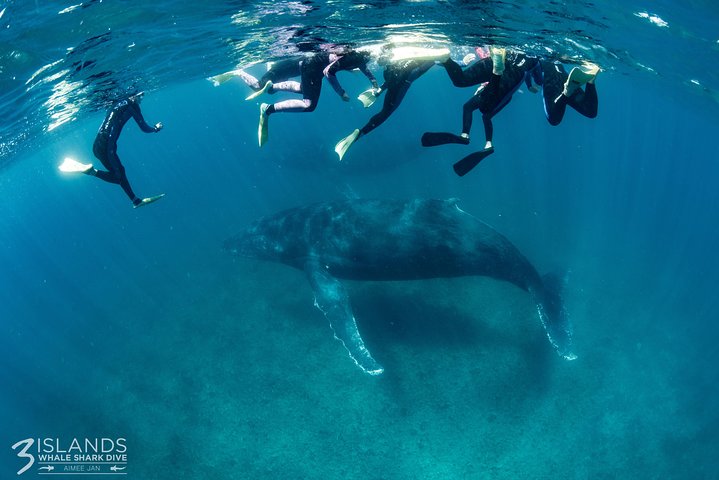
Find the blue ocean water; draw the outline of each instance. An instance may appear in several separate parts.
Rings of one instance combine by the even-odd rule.
[[[126,438],[129,478],[689,478],[717,478],[717,307],[719,218],[716,73],[688,52],[702,51],[704,59],[717,59],[716,7],[708,3],[553,3],[531,15],[523,3],[409,2],[210,2],[202,7],[165,2],[142,5],[101,1],[78,5],[5,3],[0,7],[2,107],[0,236],[2,356],[0,410],[0,478],[11,478],[25,463],[11,447],[21,439]],[[346,282],[363,338],[387,372],[378,378],[366,376],[354,366],[316,308],[303,273],[275,264],[233,259],[220,249],[223,241],[258,217],[301,204],[344,198],[458,198],[461,207],[504,233],[541,272],[569,271],[565,302],[574,324],[577,360],[567,363],[552,352],[525,292],[485,277],[405,282]],[[250,89],[236,80],[215,88],[204,78],[242,64],[294,53],[308,44],[381,42],[388,33],[424,33],[426,43],[452,41],[453,53],[487,40],[594,60],[605,69],[598,77],[599,117],[589,120],[569,110],[561,126],[549,127],[539,97],[523,90],[495,120],[495,153],[467,177],[457,178],[450,167],[469,147],[421,148],[418,137],[425,131],[459,130],[461,107],[473,90],[452,88],[441,68],[434,68],[416,82],[390,120],[356,144],[340,164],[332,146],[376,111],[341,101],[326,84],[315,113],[272,115],[268,145],[257,148],[258,102],[243,101]],[[131,123],[123,130],[119,153],[138,194],[168,193],[161,202],[133,211],[120,189],[91,179],[64,176],[55,168],[66,155],[90,162],[93,137],[111,99],[134,88],[145,88],[144,118],[166,125],[158,135],[145,135]],[[354,96],[367,87],[361,74],[342,73],[339,80]],[[473,145],[481,142],[481,122],[475,118]],[[38,475],[37,463],[23,477]]]

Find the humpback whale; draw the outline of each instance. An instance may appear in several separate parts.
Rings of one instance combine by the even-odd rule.
[[[226,240],[223,247],[234,255],[283,263],[304,271],[315,295],[315,304],[326,316],[335,335],[345,346],[350,356],[361,369],[371,375],[380,375],[384,369],[372,356],[362,340],[345,287],[338,279],[365,280],[412,280],[442,277],[485,276],[509,282],[530,294],[537,308],[537,313],[551,344],[559,355],[569,360],[576,358],[572,349],[572,332],[570,323],[559,293],[560,282],[554,276],[541,277],[535,268],[509,240],[487,224],[460,209],[456,200],[414,199],[410,200],[349,200],[314,204],[287,210],[258,219],[247,230]]]

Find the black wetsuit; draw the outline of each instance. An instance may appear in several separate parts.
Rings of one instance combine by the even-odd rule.
[[[381,88],[385,93],[383,106],[381,111],[372,117],[365,126],[360,129],[360,135],[365,135],[380,125],[398,108],[412,83],[434,65],[434,60],[408,60],[387,65],[384,70],[384,83]]]
[[[463,123],[462,132],[468,134],[471,129],[473,111],[479,109],[482,114],[486,140],[491,142],[493,137],[493,127],[491,119],[505,107],[511,100],[513,95],[523,82],[530,88],[533,79],[535,83],[541,84],[542,80],[540,63],[536,57],[531,57],[519,52],[512,52],[507,54],[505,61],[505,68],[502,75],[491,75],[488,84],[479,94],[475,94],[463,107]]]
[[[362,52],[350,51],[333,62],[324,70],[324,74],[339,96],[343,97],[347,94],[336,79],[336,73],[340,71],[350,71],[358,68],[370,81],[374,88],[378,87],[377,81],[367,65],[370,57],[368,53]]]
[[[258,90],[264,86],[268,81],[272,81],[274,83],[281,82],[300,75],[300,59],[296,58],[291,59],[285,59],[272,63],[271,67],[266,72],[260,79],[258,84],[255,89]],[[271,88],[268,93],[274,93]]]
[[[259,80],[254,76],[240,69],[233,72],[242,79],[242,81],[255,91],[258,91],[264,88],[269,80],[274,84],[287,81],[291,78],[296,77],[300,75],[300,70],[301,58],[290,58],[274,62],[269,67]],[[271,94],[275,92],[274,88],[269,88],[266,92]]]
[[[581,114],[589,118],[595,118],[598,113],[598,99],[596,87],[593,83],[587,83],[584,89],[578,88],[568,97],[563,95],[564,85],[567,80],[568,75],[562,64],[548,61],[541,61],[543,76],[543,99],[545,114],[550,124],[556,126],[563,120],[567,104]]]
[[[461,87],[466,87],[478,85],[490,81],[493,73],[493,64],[491,58],[488,57],[472,63],[471,65],[464,69],[457,63],[451,59],[441,64],[446,70],[454,86]]]
[[[301,91],[303,98],[304,107],[299,109],[300,111],[311,112],[316,109],[321,92],[322,82],[324,75],[323,70],[330,62],[330,57],[328,53],[318,53],[309,58],[302,61],[300,65],[301,79]]]
[[[316,109],[321,92],[322,82],[325,75],[325,69],[327,69],[327,76],[334,89],[342,96],[344,91],[337,81],[335,75],[337,71],[359,68],[372,82],[377,83],[373,76],[366,66],[368,57],[355,52],[351,52],[336,59],[334,55],[324,52],[320,52],[302,60],[299,64],[300,76],[300,82],[292,81],[281,82],[273,85],[272,91],[285,91],[302,94],[302,100],[297,99],[287,100],[270,105],[266,111],[267,115],[277,112],[311,112]]]
[[[130,199],[136,204],[140,201],[133,192],[126,175],[125,170],[117,154],[117,141],[124,126],[130,118],[134,119],[144,133],[153,133],[159,131],[155,127],[148,125],[143,118],[139,105],[135,100],[130,98],[121,101],[115,104],[104,120],[97,134],[93,147],[93,153],[108,171],[90,169],[89,173],[107,182],[120,185]]]

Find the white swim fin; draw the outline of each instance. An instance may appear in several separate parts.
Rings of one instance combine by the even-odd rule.
[[[67,156],[63,161],[63,163],[58,166],[59,170],[66,173],[85,173],[94,167],[92,164],[84,164],[77,161]]]
[[[161,194],[141,199],[141,200],[138,204],[134,204],[132,208],[138,208],[155,202],[159,200],[165,196],[164,192]]]
[[[407,60],[420,60],[446,62],[450,57],[450,50],[447,48],[429,48],[409,46],[402,46],[400,47],[395,47],[392,52],[391,62],[395,62]]]
[[[260,115],[258,125],[258,141],[260,148],[267,142],[269,134],[268,133],[268,115],[266,112],[270,105],[266,103],[262,103],[260,107]]]
[[[593,82],[600,70],[598,66],[592,63],[587,62],[579,67],[574,67],[571,71],[564,85],[564,89],[563,94],[568,97],[572,95],[577,89],[588,82]]]
[[[492,61],[493,67],[493,75],[502,75],[505,69],[506,49],[498,47],[490,47],[490,56]]]
[[[361,93],[358,97],[358,100],[362,103],[365,108],[367,108],[374,104],[383,90],[378,88],[371,88]]]
[[[219,86],[235,77],[235,76],[239,76],[238,72],[242,70],[235,70],[227,72],[218,75],[206,78],[211,81],[215,87]]]
[[[343,158],[343,157],[352,144],[356,141],[360,134],[360,129],[355,129],[352,133],[338,142],[335,147],[335,152],[338,154],[340,162]]]

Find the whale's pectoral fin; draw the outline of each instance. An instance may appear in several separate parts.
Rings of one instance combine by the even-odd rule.
[[[351,307],[346,289],[338,280],[330,275],[326,268],[314,261],[310,261],[304,267],[315,295],[315,304],[325,315],[328,320],[336,338],[340,340],[348,351],[350,356],[360,368],[371,375],[379,375],[385,370],[371,355],[365,346],[357,328],[356,322]]]
[[[577,357],[573,350],[572,326],[561,296],[562,291],[566,282],[566,276],[562,276],[554,274],[548,274],[542,278],[544,289],[541,300],[538,304],[538,311],[540,318],[550,342],[558,353],[559,355],[568,360],[575,360]]]

